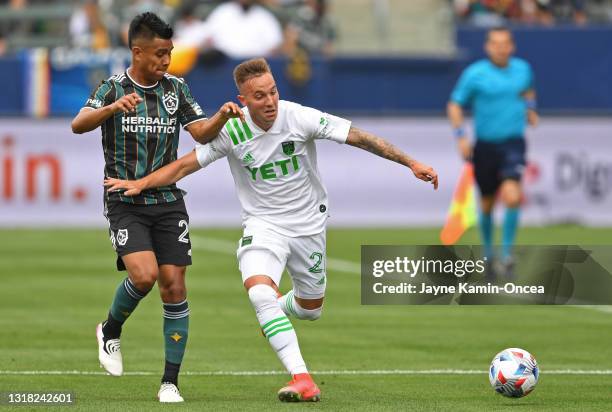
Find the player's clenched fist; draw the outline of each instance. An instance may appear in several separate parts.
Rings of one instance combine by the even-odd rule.
[[[133,92],[133,93],[125,95],[113,103],[113,108],[115,113],[121,111],[127,113],[135,111],[137,105],[143,101],[143,100],[137,93]]]
[[[434,185],[434,189],[437,190],[438,186],[438,175],[432,167],[416,162],[412,165],[411,169],[417,178],[425,181],[430,182]]]
[[[245,122],[244,114],[240,107],[236,103],[232,102],[227,102],[220,108],[220,112],[226,119],[235,118],[240,118],[241,122]]]

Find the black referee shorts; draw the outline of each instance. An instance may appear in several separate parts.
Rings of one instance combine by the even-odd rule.
[[[509,179],[520,181],[526,164],[526,146],[525,139],[521,137],[519,138],[513,138],[497,143],[493,143],[480,140],[477,140],[474,148],[473,159],[475,178],[482,195],[487,196],[495,194],[503,181]]]
[[[121,257],[134,252],[143,251],[154,251],[158,265],[168,264],[180,266],[186,266],[191,265],[191,245],[189,237],[188,217],[183,198],[173,202],[153,205],[135,205],[119,201],[109,202],[106,206],[106,216],[109,223],[109,233],[112,244],[117,253],[117,269],[121,271],[126,269]]]

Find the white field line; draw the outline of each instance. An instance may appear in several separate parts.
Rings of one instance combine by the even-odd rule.
[[[472,370],[450,369],[412,370],[390,369],[392,370],[333,370],[311,371],[312,375],[389,375],[393,376],[406,375],[486,375],[489,371]],[[102,376],[107,374],[105,372],[97,371],[61,370],[42,370],[16,371],[0,370],[0,376],[60,375],[59,376],[69,375],[86,376],[90,375],[95,376]],[[187,371],[181,372],[182,375],[193,376],[263,376],[286,375],[285,371],[271,370],[273,371]],[[557,369],[559,370],[548,370],[540,371],[541,374],[552,375],[612,375],[612,370]],[[146,371],[132,371],[123,373],[127,376],[157,376],[160,372]]]
[[[194,249],[203,250],[231,255],[235,256],[238,245],[238,240],[232,241],[214,238],[198,236],[191,236],[192,246]],[[361,274],[361,267],[359,263],[345,260],[327,257],[327,265],[328,269],[339,272],[355,274]]]
[[[580,306],[573,306],[575,307],[585,309],[592,310],[605,313],[612,314],[612,306],[596,305],[582,305]]]

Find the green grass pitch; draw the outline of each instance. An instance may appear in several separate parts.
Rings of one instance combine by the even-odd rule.
[[[125,371],[132,374],[116,379],[99,373],[94,327],[106,315],[114,290],[125,274],[114,271],[114,255],[105,229],[87,230],[0,230],[0,392],[33,392],[68,391],[76,394],[76,404],[67,410],[117,411],[174,410],[325,410],[504,411],[609,411],[612,404],[612,374],[573,374],[577,371],[612,371],[612,312],[603,308],[557,307],[360,306],[360,281],[358,274],[328,270],[328,289],[323,317],[317,322],[294,321],[304,356],[320,385],[323,399],[319,404],[280,404],[275,393],[287,380],[286,375],[242,376],[241,372],[281,371],[281,365],[260,332],[243,288],[231,246],[240,236],[239,230],[192,230],[194,265],[188,269],[188,297],[191,309],[191,325],[187,352],[180,384],[186,403],[178,406],[159,405],[155,397],[163,365],[162,316],[159,295],[155,289],[141,304],[125,325],[122,343]],[[526,398],[515,400],[500,397],[490,388],[486,372],[491,359],[500,349],[514,346],[525,348],[535,355],[543,372],[536,390]],[[438,229],[330,229],[328,233],[328,256],[358,264],[361,244],[437,244]],[[612,229],[589,229],[573,226],[520,229],[520,244],[612,244]],[[467,374],[399,374],[392,370],[426,371],[439,370],[478,371]],[[478,243],[474,230],[465,236],[464,243]],[[59,375],[28,375],[24,372],[59,371]],[[18,411],[44,409],[44,407],[13,407]],[[370,371],[370,374],[348,374],[342,371]],[[289,289],[287,278],[280,289]]]

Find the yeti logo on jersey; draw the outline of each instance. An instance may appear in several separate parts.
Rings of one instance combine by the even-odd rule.
[[[128,230],[126,229],[122,229],[118,230],[116,238],[117,242],[120,246],[124,246],[126,243],[128,239]]]
[[[247,246],[252,244],[253,236],[245,236],[247,237],[243,237],[241,243],[241,247]]]
[[[163,97],[162,101],[163,101],[164,106],[169,114],[172,115],[175,113],[178,107],[178,99],[174,92],[167,92]]]
[[[294,153],[295,149],[295,145],[293,141],[288,141],[290,142],[284,142],[282,143],[282,147],[283,153],[289,156],[290,156]]]
[[[298,171],[299,169],[298,155],[294,155],[290,158],[264,164],[259,167],[251,167],[247,165],[245,167],[250,173],[253,181],[256,181],[258,175],[264,180],[276,179],[285,176],[287,176]]]

